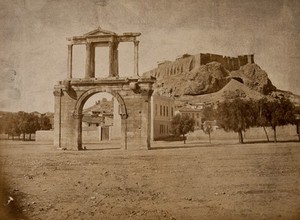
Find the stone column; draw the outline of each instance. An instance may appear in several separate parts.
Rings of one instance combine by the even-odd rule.
[[[118,43],[115,43],[114,50],[114,66],[115,76],[119,76],[119,69],[118,64],[119,66],[118,61]]]
[[[76,121],[77,127],[77,149],[79,150],[83,150],[82,143],[82,119],[83,115],[81,114],[77,114],[79,115],[75,115],[74,117]]]
[[[113,42],[109,42],[109,77],[113,77],[115,76],[114,63],[114,47]]]
[[[56,88],[53,93],[55,98],[54,103],[55,112],[54,113],[54,146],[61,148],[61,101],[62,91],[60,88]]]
[[[90,68],[90,76],[91,78],[95,78],[95,46],[93,45],[91,45],[91,53]]]
[[[91,56],[92,56],[91,52],[92,48],[91,43],[87,43],[86,46],[86,57],[85,72],[85,78],[91,78]]]
[[[125,115],[121,115],[121,137],[122,135],[121,142],[121,149],[126,150],[127,150],[127,116]]]
[[[135,77],[139,76],[138,63],[138,49],[139,41],[134,41],[134,75]]]
[[[73,50],[73,45],[71,44],[72,45],[68,45],[68,63],[67,70],[68,74],[67,77],[68,79],[72,79],[72,56],[73,52],[72,48]]]

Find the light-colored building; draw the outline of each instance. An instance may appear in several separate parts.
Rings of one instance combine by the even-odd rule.
[[[175,109],[175,103],[174,99],[167,97],[154,94],[151,98],[151,140],[157,140],[170,136],[171,121],[174,115]]]
[[[83,140],[88,142],[95,141],[111,140],[112,136],[113,124],[113,108],[114,100],[108,101],[108,100],[104,98],[100,101],[96,101],[95,105],[92,106],[83,110],[82,127]]]
[[[183,115],[188,115],[195,120],[195,130],[201,129],[201,126],[203,122],[202,120],[203,114],[203,107],[202,105],[196,106],[188,105],[183,107],[182,107],[179,109],[178,110],[179,113]]]

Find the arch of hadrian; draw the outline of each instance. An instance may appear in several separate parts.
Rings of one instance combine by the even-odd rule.
[[[84,105],[88,98],[97,93],[101,92],[105,92],[109,93],[118,100],[120,107],[122,142],[121,140],[121,148],[126,149],[150,149],[150,116],[150,98],[153,92],[152,85],[156,79],[139,77],[138,72],[138,46],[139,42],[137,38],[141,33],[125,33],[118,35],[113,32],[104,30],[99,28],[81,36],[75,36],[68,39],[68,65],[67,78],[54,87],[55,106],[54,125],[54,143],[58,148],[78,150],[83,149],[82,144],[82,110]],[[120,77],[118,71],[118,45],[123,42],[133,42],[134,50],[134,74],[130,77]],[[83,78],[72,78],[72,65],[73,47],[77,45],[86,45],[86,53],[85,74]],[[109,76],[102,78],[95,78],[95,47],[109,47]]]

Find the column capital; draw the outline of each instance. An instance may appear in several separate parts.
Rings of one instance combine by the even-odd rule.
[[[136,40],[134,41],[133,41],[135,46],[138,46],[140,41]]]

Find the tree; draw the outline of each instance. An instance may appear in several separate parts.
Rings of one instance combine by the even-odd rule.
[[[212,121],[216,119],[217,117],[217,113],[216,109],[212,106],[205,106],[203,110],[202,117],[204,121]]]
[[[300,107],[298,106],[299,107],[295,107],[295,115],[296,123],[295,121],[296,127],[296,129],[299,140],[300,142]]]
[[[211,121],[205,121],[202,126],[202,129],[206,135],[207,133],[209,137],[209,143],[211,143],[211,134],[213,131],[213,127]]]
[[[258,127],[262,127],[266,136],[268,142],[270,141],[266,128],[269,124],[265,117],[262,117],[262,110],[264,106],[265,108],[265,103],[267,103],[267,98],[263,98],[255,102],[254,106],[255,106],[256,111],[255,116],[256,114],[256,124]]]
[[[31,140],[31,134],[33,134],[38,130],[40,129],[39,118],[39,117],[31,113],[30,113],[28,117],[27,130],[28,135],[29,133],[29,140]]]
[[[171,131],[174,135],[178,136],[182,135],[183,136],[184,144],[186,143],[186,139],[185,135],[189,132],[194,132],[195,120],[186,114],[185,115],[177,114],[172,118],[171,125]]]
[[[205,106],[203,110],[202,117],[204,121],[204,123],[202,125],[202,129],[205,134],[208,134],[209,138],[209,143],[211,143],[211,134],[213,131],[212,121],[216,119],[217,115],[216,109],[211,106]]]
[[[51,125],[49,117],[48,117],[44,115],[42,115],[39,119],[40,129],[43,130],[50,130],[52,127],[52,125]]]
[[[2,116],[4,115],[0,116],[0,134],[4,133],[5,132],[4,129],[4,122],[5,124],[4,120],[4,116]]]
[[[291,101],[285,98],[281,98],[279,99],[269,100],[265,99],[261,100],[260,103],[260,119],[261,123],[265,125],[269,125],[273,130],[274,134],[274,142],[277,142],[276,130],[277,126],[281,126],[289,124],[294,124],[296,123],[295,112],[295,107]]]
[[[28,131],[29,115],[28,113],[21,111],[17,113],[16,116],[17,119],[16,119],[18,122],[18,126],[17,124],[19,131],[20,129],[20,133],[23,134],[23,141],[25,141],[25,135]]]
[[[19,122],[18,117],[16,113],[8,113],[4,118],[4,131],[8,136],[9,139],[9,136],[12,136],[13,141],[15,136],[20,136],[21,132],[18,125],[19,125]]]
[[[255,112],[253,108],[253,101],[251,100],[249,101],[238,98],[232,101],[225,101],[219,104],[218,108],[217,109],[217,122],[218,126],[222,128],[226,131],[233,131],[238,133],[239,135],[239,141],[240,143],[244,143],[243,138],[243,133],[241,133],[250,127],[251,127],[255,125]]]

